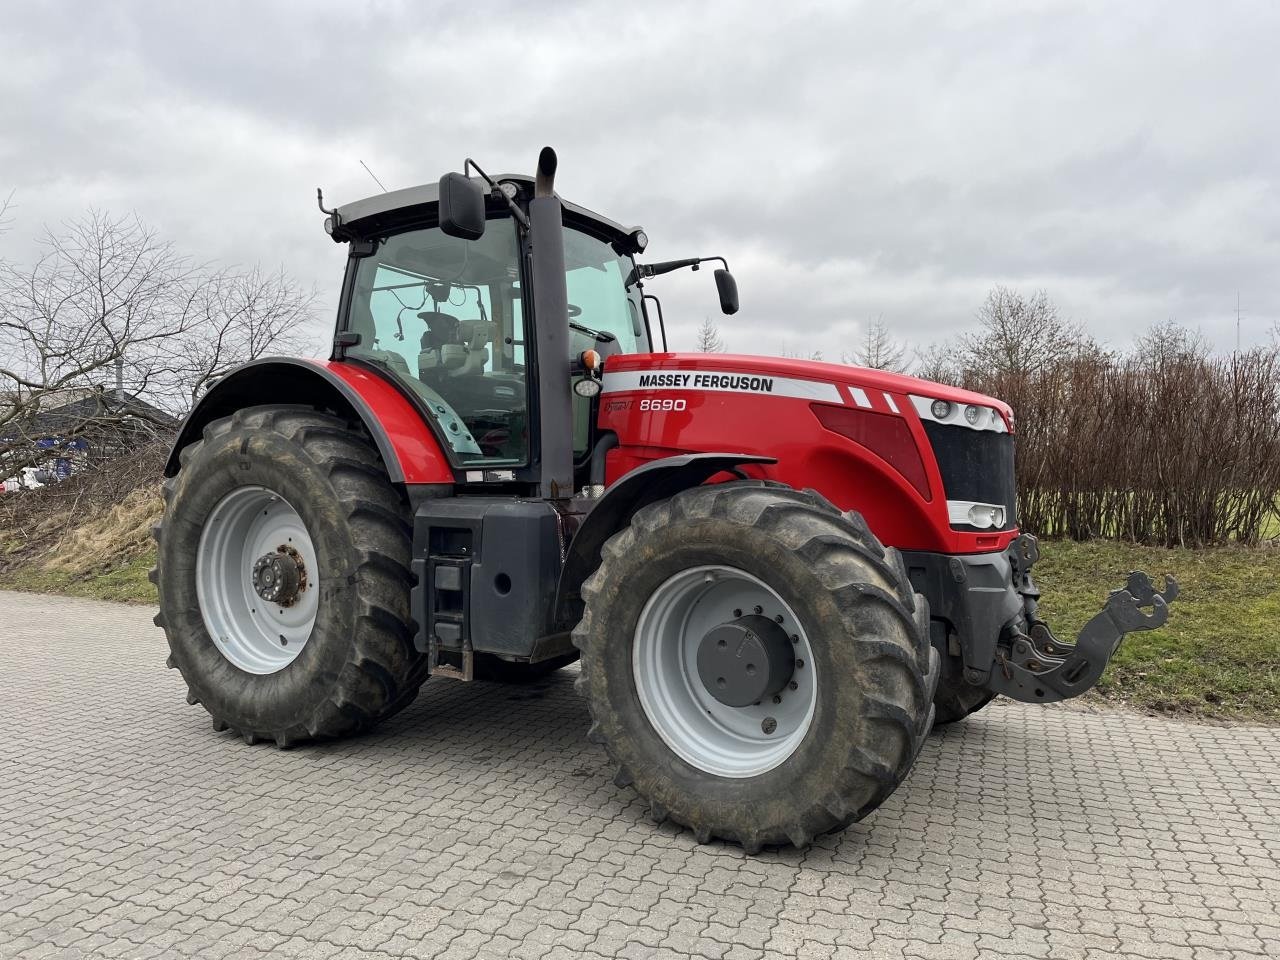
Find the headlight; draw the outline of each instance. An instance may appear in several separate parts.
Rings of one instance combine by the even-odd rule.
[[[986,529],[994,527],[1000,527],[1004,525],[1004,509],[999,506],[983,504],[973,504],[968,511],[968,520],[972,526],[982,529]]]
[[[908,396],[917,414],[921,419],[952,427],[999,433],[1011,432],[1011,426],[1006,426],[1005,420],[995,408],[984,404],[960,403],[944,399],[913,395]]]

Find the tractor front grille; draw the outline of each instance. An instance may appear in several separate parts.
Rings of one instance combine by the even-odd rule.
[[[941,474],[946,500],[1004,505],[1006,512],[1006,522],[1000,529],[1010,529],[1016,525],[1016,488],[1014,466],[1014,437],[1009,434],[944,424],[926,420],[923,424]],[[957,529],[976,529],[964,525]]]

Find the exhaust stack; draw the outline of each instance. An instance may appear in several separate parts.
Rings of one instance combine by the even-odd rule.
[[[534,316],[536,332],[536,362],[530,365],[537,378],[539,420],[539,454],[540,497],[554,499],[571,497],[573,492],[572,402],[567,292],[565,271],[562,205],[554,190],[554,179],[557,167],[556,152],[550,147],[544,147],[539,155],[533,198],[529,201],[530,237],[532,257]]]

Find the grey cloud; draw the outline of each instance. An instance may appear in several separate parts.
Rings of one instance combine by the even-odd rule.
[[[391,188],[431,179],[471,154],[492,170],[528,169],[543,142],[558,147],[565,196],[651,231],[653,257],[723,253],[739,273],[744,312],[723,325],[730,348],[754,351],[821,349],[835,357],[868,318],[880,316],[917,345],[947,336],[968,322],[990,285],[1045,286],[1063,310],[1112,343],[1168,316],[1201,327],[1224,347],[1233,339],[1235,292],[1242,293],[1248,342],[1260,341],[1280,315],[1280,294],[1272,279],[1280,249],[1280,131],[1269,118],[1280,84],[1273,50],[1280,14],[1265,4],[991,4],[650,4],[641,8],[599,3],[468,5],[382,4],[32,5],[12,9],[0,41],[0,189],[17,189],[18,219],[0,251],[17,259],[39,227],[90,206],[136,210],[197,257],[282,265],[334,303],[342,255],[320,232],[313,187],[342,202],[377,190],[357,163],[363,158]],[[665,302],[676,345],[686,344],[715,299],[708,277],[672,275],[650,286]],[[332,314],[317,320],[317,343]]]

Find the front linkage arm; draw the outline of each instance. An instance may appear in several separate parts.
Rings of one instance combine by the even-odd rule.
[[[1039,593],[1030,577],[1030,569],[1039,557],[1039,547],[1033,536],[1021,535],[1009,549],[1015,588],[1024,597],[1025,621],[1007,624],[998,647],[990,687],[1016,699],[1032,702],[1052,702],[1080,695],[1096,684],[1113,654],[1127,633],[1155,629],[1167,622],[1170,604],[1178,596],[1179,588],[1175,578],[1166,575],[1163,592],[1157,592],[1148,574],[1137,571],[1131,572],[1124,588],[1112,591],[1102,609],[1083,627],[1074,645],[1060,642],[1036,612]]]

